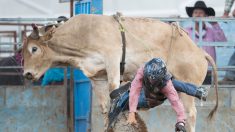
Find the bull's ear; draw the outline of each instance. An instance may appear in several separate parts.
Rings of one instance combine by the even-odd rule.
[[[37,40],[39,39],[39,30],[36,24],[31,24],[31,25],[33,29],[33,31],[30,35],[31,38]]]
[[[27,42],[27,37],[25,33],[23,35],[23,44],[24,46]]]
[[[43,42],[50,40],[52,38],[53,34],[55,31],[55,26],[52,27],[52,28],[47,31],[45,35],[41,37],[42,41],[45,41]]]

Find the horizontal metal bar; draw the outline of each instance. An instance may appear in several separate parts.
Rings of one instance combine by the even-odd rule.
[[[7,22],[9,23],[3,22],[5,23],[1,22],[0,21],[0,26],[31,26],[32,22],[28,23],[16,22],[18,23],[14,22],[16,23],[11,23]],[[45,24],[41,23],[36,23],[37,26],[45,26]]]
[[[83,83],[88,82],[90,81],[86,79],[80,80],[75,80],[74,78],[76,84],[77,83]]]
[[[157,19],[165,21],[218,21],[222,22],[233,21],[235,22],[235,18],[226,18],[216,17],[210,18],[206,17],[196,18],[180,17],[179,18],[169,17],[149,17],[152,18]],[[23,21],[56,21],[61,19],[53,18],[0,18],[0,21],[11,21],[15,22],[18,21],[16,22]]]
[[[14,42],[0,42],[0,45],[22,45],[24,43],[20,42],[16,43]]]
[[[17,68],[23,68],[23,66],[0,66],[0,69],[4,69]],[[56,67],[51,67],[54,68],[68,68],[64,66],[54,66]]]
[[[16,71],[14,72],[0,72],[0,75],[11,75],[9,76],[13,75],[11,76],[16,75],[20,75],[24,74]]]
[[[212,46],[219,47],[217,46],[222,47],[234,47],[235,46],[235,42],[205,42],[201,41],[203,42],[197,42],[197,45],[200,46]]]
[[[178,17],[180,18],[165,17],[151,17],[151,18],[160,20],[165,21],[180,21],[178,22],[187,21],[205,21],[212,22],[216,21],[221,22],[230,22],[234,21],[235,23],[235,18],[227,18],[215,17],[211,18],[205,17],[198,18],[200,17],[194,18],[191,17],[191,18]]]
[[[225,84],[222,85],[218,84],[218,88],[235,88],[235,85],[231,84],[231,85],[226,84],[224,85]],[[209,87],[212,85],[203,85],[201,86]]]
[[[15,51],[13,50],[0,50],[1,53],[15,53]]]
[[[19,69],[23,68],[23,66],[0,66],[0,69]]]
[[[230,85],[226,84],[228,85],[218,85],[218,88],[235,88],[235,85]]]
[[[56,18],[0,18],[0,21],[15,21],[13,22],[18,21],[55,21],[58,19]]]
[[[235,66],[219,66],[221,67],[217,67],[217,71],[225,71],[229,70],[230,71],[235,71]],[[212,70],[212,67],[210,66],[209,65],[208,70]]]

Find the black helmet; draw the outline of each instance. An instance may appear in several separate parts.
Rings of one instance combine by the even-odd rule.
[[[153,59],[146,63],[144,69],[144,76],[147,80],[148,79],[149,82],[152,83],[152,84],[158,82],[156,81],[161,81],[163,79],[167,72],[166,65],[164,61],[160,58],[153,58]]]

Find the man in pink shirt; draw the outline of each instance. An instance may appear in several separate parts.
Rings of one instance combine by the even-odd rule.
[[[145,108],[149,109],[159,105],[163,103],[167,99],[168,99],[177,115],[176,131],[185,131],[184,124],[185,126],[185,119],[186,119],[183,105],[180,99],[179,99],[177,91],[183,92],[189,95],[194,96],[205,101],[207,95],[207,91],[201,87],[198,87],[193,84],[179,81],[180,80],[173,79],[171,74],[167,71],[166,66],[164,62],[161,58],[154,58],[148,62],[143,66],[139,68],[134,79],[131,84],[130,92],[119,92],[123,91],[123,87],[116,90],[112,92],[110,96],[115,101],[113,107],[111,107],[111,111],[109,115],[110,125],[114,119],[113,117],[117,116],[119,112],[128,108],[126,105],[129,97],[129,112],[128,122],[132,124],[136,124],[135,115],[137,108]],[[122,95],[118,98],[113,97],[115,92]]]
[[[202,36],[202,41],[205,42],[226,42],[227,40],[224,34],[223,30],[222,30],[217,22],[209,22],[210,26],[204,22],[202,22],[202,31],[203,32],[199,33],[199,22],[195,22],[195,36],[193,37],[193,27],[188,27],[185,29],[188,33],[190,37],[196,39],[193,41],[198,42],[199,40],[199,34],[203,35]],[[204,1],[197,1],[194,6],[195,7],[186,7],[186,11],[189,17],[213,17],[215,16],[215,12],[213,8],[209,7],[207,7]],[[214,46],[202,46],[202,50],[203,48],[214,60],[216,63],[216,51]],[[209,72],[208,71],[207,76],[204,82],[206,84],[210,84],[211,82],[211,72]]]

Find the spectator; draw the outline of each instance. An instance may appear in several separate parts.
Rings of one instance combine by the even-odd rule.
[[[231,84],[235,82],[235,71],[227,71],[225,75],[225,76],[222,81],[219,81],[219,84]],[[231,10],[231,8],[234,2],[234,0],[226,0],[225,2],[225,6],[224,13],[222,17],[227,18],[229,17],[229,14]],[[231,66],[235,66],[235,52],[234,52],[229,61],[228,65]],[[234,18],[235,16],[235,10],[234,8],[232,15]]]
[[[23,73],[22,69],[16,68],[0,68],[0,85],[24,85],[24,79],[22,75]],[[14,56],[6,57],[0,60],[0,66],[3,67],[20,66],[21,66],[22,62],[21,49],[19,49]],[[11,73],[14,74],[16,75],[11,75]]]
[[[225,3],[225,7],[223,17],[225,18],[229,17],[229,14],[231,10],[231,8],[234,2],[234,0],[226,0]],[[234,9],[232,15],[235,16],[235,11]]]
[[[203,22],[202,28],[203,28],[201,33],[199,33],[199,22],[195,22],[195,42],[198,42],[199,38],[199,34],[202,34],[202,40],[206,42],[218,42],[227,41],[223,31],[222,30],[217,22],[209,22],[211,26],[211,27],[205,24],[207,23]],[[189,17],[213,17],[215,16],[215,12],[213,8],[209,7],[207,7],[205,3],[202,1],[197,1],[194,6],[195,7],[186,7],[186,11]],[[215,47],[211,46],[203,46],[202,48],[209,54],[213,57],[214,61],[216,61],[216,58]],[[207,76],[204,82],[204,84],[210,84],[211,82],[211,73],[212,72],[208,71]],[[190,27],[186,28],[186,30],[189,34],[192,39],[193,27]]]

